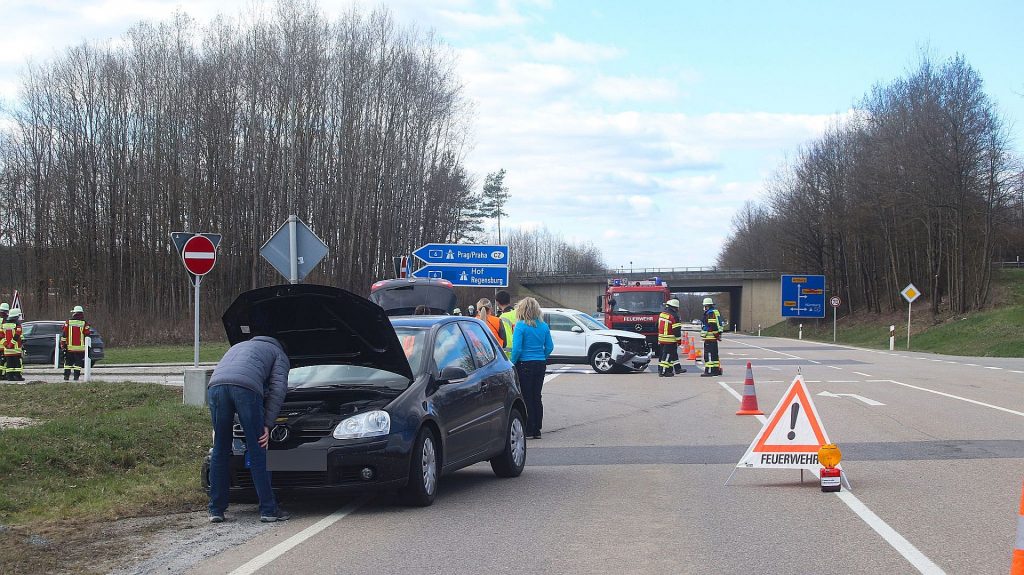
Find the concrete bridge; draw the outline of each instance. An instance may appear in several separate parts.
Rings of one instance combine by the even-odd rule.
[[[578,309],[587,313],[595,313],[598,297],[604,293],[607,278],[623,278],[630,280],[645,280],[657,276],[667,283],[674,294],[695,293],[707,293],[712,295],[720,312],[737,330],[756,331],[759,325],[766,327],[780,322],[781,273],[769,270],[731,270],[703,267],[699,268],[656,268],[614,271],[600,274],[573,274],[551,272],[522,275],[517,278],[520,284],[541,296],[568,308]],[[683,321],[692,320],[684,309]]]

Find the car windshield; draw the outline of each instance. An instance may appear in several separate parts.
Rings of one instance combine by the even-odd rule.
[[[614,294],[616,313],[644,313],[651,314],[660,312],[666,300],[663,292],[647,291],[649,292],[623,292]]]
[[[607,327],[591,317],[580,312],[571,315],[575,320],[591,331],[608,329]]]
[[[61,331],[62,324],[50,324],[26,323],[23,326],[23,336],[28,337],[26,336],[54,335],[60,333]]]
[[[361,387],[377,389],[381,391],[393,391],[400,392],[406,389],[411,383],[407,378],[388,371],[365,366],[328,364],[305,366],[291,369],[289,373],[289,389],[345,387]],[[415,376],[419,376],[423,370],[423,360],[428,331],[426,328],[396,327],[395,331]]]

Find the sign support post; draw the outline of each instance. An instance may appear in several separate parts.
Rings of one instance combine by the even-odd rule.
[[[189,272],[194,289],[194,360],[193,367],[198,367],[200,342],[200,285],[204,276],[212,270],[216,262],[217,248],[222,238],[221,234],[174,232],[171,235],[173,242],[178,249],[185,268]]]
[[[290,264],[289,277],[289,281],[292,285],[298,283],[298,269],[297,246],[297,216],[293,215],[289,215],[287,222],[288,226]]]
[[[836,330],[837,322],[837,310],[842,302],[840,296],[832,296],[829,301],[830,304],[833,309],[833,343],[837,342],[836,341],[837,329]]]
[[[199,359],[200,335],[200,287],[202,276],[196,276],[194,283],[194,358],[193,367],[198,367]]]

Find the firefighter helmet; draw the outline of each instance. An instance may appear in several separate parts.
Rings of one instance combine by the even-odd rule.
[[[708,297],[707,297],[703,299],[703,305],[706,306],[710,306],[714,305],[712,298]]]
[[[10,311],[10,305],[6,302],[2,302],[4,303],[0,303],[0,311]]]
[[[21,309],[19,308],[14,308],[12,309],[11,309],[8,315],[8,319],[13,319],[17,318],[21,316]]]
[[[679,300],[674,298],[669,300],[665,303],[665,306],[674,308],[678,309],[680,304]]]
[[[81,305],[77,305],[72,309],[72,313],[84,313],[84,309]]]

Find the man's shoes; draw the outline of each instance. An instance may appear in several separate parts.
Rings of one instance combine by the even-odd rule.
[[[705,372],[705,373],[700,374],[700,377],[712,377],[713,375],[713,374],[709,372]]]
[[[210,523],[222,523],[226,520],[225,519],[223,514],[210,514],[209,519]]]
[[[279,507],[274,514],[268,515],[261,515],[260,521],[265,523],[282,521],[286,521],[290,518],[290,514]]]
[[[675,374],[679,374],[686,373],[687,370],[685,368],[681,368],[677,370],[676,369]]]
[[[69,375],[64,375],[63,378],[64,381],[69,381]]]

